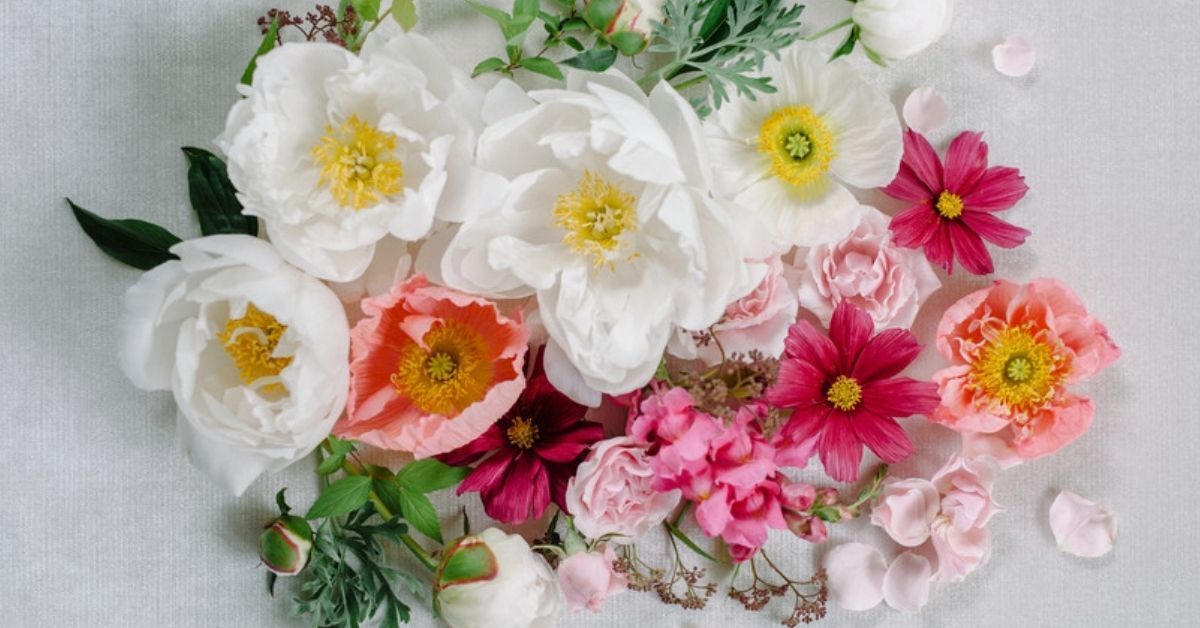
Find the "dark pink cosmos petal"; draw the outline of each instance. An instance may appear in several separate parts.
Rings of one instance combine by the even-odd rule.
[[[821,403],[825,400],[824,386],[828,377],[810,363],[797,359],[785,359],[781,361],[779,373],[776,382],[766,393],[766,398],[772,406],[784,408],[802,408]]]
[[[891,222],[890,227],[894,237],[894,242],[899,246],[915,249],[921,248],[934,237],[942,220],[928,200],[924,203],[911,207],[895,216]]]
[[[557,434],[554,441],[540,440],[535,446],[533,450],[538,457],[551,462],[560,463],[572,462],[578,458],[594,443],[603,438],[603,427],[596,423],[588,421],[581,421],[577,427],[571,430]]]
[[[785,356],[807,362],[827,375],[836,375],[838,363],[838,348],[830,339],[807,321],[799,321],[791,326],[785,341]]]
[[[460,484],[457,490],[458,496],[471,491],[482,492],[490,490],[495,486],[503,483],[504,476],[513,462],[513,457],[510,451],[501,451],[478,465]]]
[[[821,461],[827,473],[834,480],[842,482],[853,482],[858,479],[862,453],[862,444],[850,423],[850,419],[844,414],[835,412],[828,417],[818,443]]]
[[[545,376],[536,376],[528,385],[514,409],[509,412],[510,416],[521,416],[534,419],[537,423],[543,439],[559,431],[573,427],[586,414],[587,408],[572,401],[553,387]]]
[[[1015,226],[999,218],[992,213],[973,211],[965,211],[961,217],[962,221],[983,238],[992,243],[1003,248],[1013,248],[1022,244],[1032,233],[1024,228]]]
[[[857,437],[883,461],[890,464],[897,463],[906,459],[915,451],[915,447],[903,428],[893,419],[876,415],[870,412],[860,409],[850,422]]]
[[[906,368],[919,354],[922,348],[913,334],[906,329],[887,329],[870,339],[858,358],[852,373],[853,378],[864,385],[878,379],[894,377]]]
[[[838,348],[839,362],[838,374],[849,374],[853,369],[859,355],[871,337],[874,331],[874,323],[869,314],[847,300],[843,300],[834,310],[830,324],[830,333],[829,337]]]
[[[497,422],[473,441],[453,451],[437,456],[438,460],[450,466],[466,466],[474,463],[487,453],[498,450],[507,446],[507,442],[504,437],[500,424],[504,422]]]
[[[1018,169],[998,166],[987,169],[973,191],[963,197],[964,209],[979,211],[999,211],[1009,209],[1024,197],[1029,189]]]
[[[928,202],[939,194],[940,190],[930,190],[909,166],[902,163],[895,179],[883,190],[885,194],[897,199],[918,202]]]
[[[951,237],[951,228],[948,221],[940,221],[934,236],[924,245],[924,251],[928,260],[935,265],[940,267],[949,274],[953,273],[954,255],[954,247]]]
[[[876,381],[863,385],[863,393],[862,408],[872,413],[886,417],[901,418],[916,415],[930,415],[940,403],[940,397],[936,384],[907,378],[896,378]]]
[[[551,501],[561,509],[571,515],[566,505],[565,494],[570,480],[575,474],[578,465],[547,465],[550,481],[550,491]]]
[[[905,132],[903,163],[908,165],[912,170],[913,174],[920,180],[925,187],[936,194],[944,189],[942,165],[936,152],[926,138],[911,129]]]
[[[945,162],[945,189],[962,196],[974,190],[977,183],[987,169],[988,147],[982,140],[982,133],[968,131],[960,134],[952,141],[948,149]]]
[[[776,449],[775,463],[780,466],[804,468],[819,444],[821,433],[827,419],[834,410],[826,404],[821,404],[795,410],[781,429],[772,444]]]
[[[968,226],[958,221],[950,221],[950,232],[956,254],[960,263],[967,271],[977,275],[986,275],[994,272],[994,265],[991,257],[981,237]]]
[[[503,523],[512,524],[520,523],[541,516],[550,502],[549,477],[543,464],[535,456],[525,455],[518,455],[513,461],[503,482],[492,486],[481,494],[486,514],[494,519]]]

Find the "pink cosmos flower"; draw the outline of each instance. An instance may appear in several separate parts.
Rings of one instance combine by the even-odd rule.
[[[965,297],[947,310],[938,326],[937,348],[951,366],[934,375],[942,402],[930,418],[959,432],[994,434],[1020,459],[1029,460],[1052,453],[1079,437],[1090,427],[1094,409],[1090,399],[1072,394],[1067,387],[1095,375],[1119,357],[1120,352],[1101,323],[1089,315],[1075,293],[1055,279],[1039,279],[1023,285],[1002,281]]]
[[[1002,221],[995,213],[1010,208],[1023,198],[1028,189],[1019,170],[1007,167],[988,167],[988,145],[983,142],[981,133],[965,132],[954,139],[949,147],[944,165],[926,138],[910,129],[905,135],[905,152],[897,178],[884,190],[889,196],[916,204],[894,217],[891,226],[897,244],[911,248],[922,248],[930,261],[951,273],[956,258],[965,269],[976,275],[990,274],[995,269],[991,257],[984,244],[984,239],[1003,248],[1013,248],[1023,243],[1031,232]]]
[[[616,559],[615,551],[607,544],[600,552],[577,552],[560,561],[556,573],[560,586],[570,610],[576,612],[586,608],[593,612],[598,612],[608,597],[627,590],[628,577],[614,570],[613,565]]]
[[[914,450],[913,443],[894,418],[929,413],[937,406],[936,388],[933,384],[896,376],[916,358],[921,348],[909,330],[891,329],[875,334],[871,316],[848,301],[844,301],[834,310],[828,337],[806,321],[797,322],[790,330],[777,382],[766,393],[767,401],[776,407],[793,409],[793,414],[780,433],[793,459],[808,457],[815,450],[819,453],[826,472],[835,480],[849,482],[857,481],[864,444],[885,462],[894,463],[907,458]]]
[[[350,393],[346,417],[334,427],[334,434],[385,449],[410,452],[420,459],[448,451],[474,440],[494,423],[515,403],[526,381],[522,373],[528,333],[519,312],[506,318],[491,301],[431,285],[419,274],[395,286],[390,293],[361,302],[366,317],[351,330]]]

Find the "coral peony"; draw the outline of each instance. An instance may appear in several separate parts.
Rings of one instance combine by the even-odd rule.
[[[1040,279],[1023,285],[1002,281],[965,297],[946,311],[938,327],[937,348],[951,365],[933,376],[941,394],[941,404],[931,418],[959,432],[997,434],[1019,459],[1033,459],[1052,453],[1082,435],[1092,423],[1093,407],[1091,400],[1068,392],[1067,387],[1093,376],[1119,357],[1120,351],[1110,339],[1104,326],[1090,315],[1073,292],[1058,280]]]
[[[364,300],[362,307],[367,316],[351,332],[351,380],[347,415],[335,428],[335,434],[385,449],[410,452],[421,458],[453,450],[475,439],[506,413],[521,393],[525,380],[522,372],[528,334],[519,313],[513,318],[504,317],[492,302],[428,284],[423,275],[416,275],[379,298]]]
[[[891,225],[897,244],[911,248],[923,248],[928,260],[952,273],[955,257],[968,272],[980,275],[993,273],[994,266],[983,240],[1004,248],[1013,248],[1023,243],[1030,232],[999,219],[995,213],[1010,208],[1023,198],[1028,189],[1019,171],[1008,167],[988,167],[988,145],[983,142],[981,133],[963,132],[951,142],[944,166],[926,138],[910,129],[905,135],[905,152],[900,170],[895,180],[884,190],[889,196],[916,204],[894,218]]]

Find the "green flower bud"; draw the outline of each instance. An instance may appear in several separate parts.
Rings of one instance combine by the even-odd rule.
[[[662,10],[663,0],[587,0],[582,16],[594,30],[626,56],[634,56],[645,49],[653,29],[653,22],[663,20]]]
[[[260,557],[262,562],[271,572],[281,576],[291,576],[300,573],[308,562],[313,540],[313,532],[307,521],[301,517],[284,515],[268,524],[260,537]]]

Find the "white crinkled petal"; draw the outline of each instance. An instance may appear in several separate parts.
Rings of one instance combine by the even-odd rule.
[[[767,178],[755,184],[737,196],[736,205],[742,208],[754,208],[765,224],[768,231],[775,241],[789,245],[810,246],[842,237],[850,231],[857,219],[858,202],[848,190],[839,184],[830,182],[824,192],[812,198],[798,200],[796,192],[790,185],[774,178]]]
[[[123,372],[137,388],[144,390],[168,390],[171,384],[171,371],[180,323],[191,309],[189,304],[178,304],[186,292],[186,276],[180,262],[167,262],[145,273],[125,294],[123,313],[120,323],[118,362]]]
[[[577,403],[590,407],[598,407],[603,399],[601,393],[591,388],[555,341],[551,340],[545,346],[543,359],[545,372],[550,383],[558,390]]]
[[[830,599],[844,609],[854,611],[864,611],[876,607],[884,598],[883,585],[887,567],[886,560],[880,551],[873,547],[860,543],[849,543],[833,548],[825,558],[824,567],[828,576]]]
[[[926,558],[911,551],[906,551],[897,557],[888,568],[883,580],[882,588],[884,599],[891,608],[906,613],[917,613],[925,606],[929,599],[932,571],[932,566]]]
[[[1049,509],[1049,521],[1059,549],[1064,552],[1082,557],[1092,558],[1102,556],[1112,550],[1117,534],[1116,516],[1105,507],[1069,491],[1063,491],[1056,498]]]

